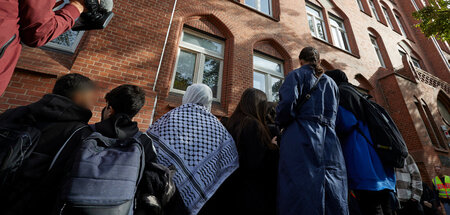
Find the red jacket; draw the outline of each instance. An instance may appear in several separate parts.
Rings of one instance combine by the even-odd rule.
[[[54,39],[72,27],[76,19],[79,17],[80,13],[76,7],[69,4],[54,13],[53,8],[55,5],[55,0],[0,0],[0,96],[4,92],[10,80],[12,75],[21,51],[21,42],[32,47],[39,47]]]

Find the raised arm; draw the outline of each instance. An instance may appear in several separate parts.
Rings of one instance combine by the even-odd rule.
[[[21,0],[19,4],[20,28],[20,37],[22,42],[28,46],[37,47],[45,45],[48,42],[54,39],[63,33],[72,28],[76,20],[84,9],[83,0],[73,0],[58,11],[54,12],[53,8],[55,4],[55,0]]]

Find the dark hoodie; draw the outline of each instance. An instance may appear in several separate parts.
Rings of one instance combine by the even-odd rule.
[[[101,133],[104,136],[111,138],[125,139],[134,136],[139,130],[137,124],[137,122],[133,122],[127,115],[123,114],[116,114],[111,117],[107,119],[93,125],[93,129],[97,132]]]
[[[8,110],[4,113],[0,115],[0,123],[11,122],[20,124],[27,120],[25,116],[30,115],[35,119],[37,128],[42,132],[38,145],[34,151],[27,160],[25,160],[16,177],[16,184],[11,188],[12,192],[7,199],[1,202],[6,205],[1,210],[7,214],[49,214],[54,206],[54,199],[57,195],[62,178],[69,172],[67,168],[74,153],[80,145],[83,139],[93,131],[86,125],[92,115],[91,111],[77,105],[71,100],[65,97],[53,94],[47,94],[39,101],[30,105]],[[50,164],[57,153],[66,141],[73,134],[74,134],[59,155],[52,169],[48,171]],[[86,127],[74,133],[80,127],[86,126]],[[6,213],[7,209],[12,210]]]

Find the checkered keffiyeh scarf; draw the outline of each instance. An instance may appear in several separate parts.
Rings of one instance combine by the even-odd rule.
[[[147,132],[153,138],[158,154],[158,162],[167,166],[174,165],[177,170],[174,180],[186,206],[189,210],[191,214],[197,214],[206,202],[215,192],[228,176],[238,168],[238,153],[233,138],[215,116],[210,113],[204,106],[188,103],[174,109],[163,116],[157,121],[151,125]]]

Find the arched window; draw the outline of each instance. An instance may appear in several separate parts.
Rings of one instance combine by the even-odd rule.
[[[279,101],[279,90],[284,79],[284,74],[283,61],[279,59],[274,58],[258,52],[254,52],[253,59],[253,66],[254,70],[253,77],[253,87],[257,89],[261,90],[266,93],[269,101]]]
[[[369,29],[369,37],[372,45],[377,57],[381,67],[386,68],[393,68],[392,64],[390,60],[384,44],[382,39],[380,35],[374,29],[370,28]]]
[[[279,101],[279,90],[283,81],[285,76],[290,68],[289,63],[290,56],[283,48],[279,43],[272,39],[265,39],[255,43],[254,47],[253,58],[253,87],[261,90],[265,92],[267,96],[269,101]]]
[[[224,41],[189,29],[185,28],[182,35],[175,69],[172,87],[172,91],[180,93],[184,93],[187,87],[195,83],[203,83],[212,88],[213,96],[216,100],[220,100],[221,90],[221,82],[223,70],[224,50]]]
[[[173,46],[172,70],[173,74],[170,84],[170,92],[177,94],[184,94],[185,90],[192,84],[199,83],[203,83],[207,85],[212,89],[214,101],[221,102],[223,92],[222,87],[223,75],[231,65],[229,56],[225,55],[227,49],[233,42],[233,36],[227,27],[218,18],[213,15],[205,15],[203,16],[194,16],[188,17],[183,20],[178,39],[177,46]]]
[[[314,0],[314,2],[310,1],[306,1],[306,7],[308,22],[312,36],[315,38],[319,39],[333,45],[335,47],[358,56],[359,55],[359,51],[357,47],[356,41],[351,24],[348,18],[344,12],[338,7],[334,1],[330,0],[322,1]]]
[[[311,3],[307,3],[306,5],[306,9],[308,22],[312,36],[319,39],[326,41],[328,41],[326,32],[325,25],[324,17],[322,11],[324,10],[318,6]]]
[[[415,103],[424,124],[432,145],[438,148],[445,149],[447,148],[444,140],[440,133],[439,129],[434,120],[430,110],[427,105],[422,99],[421,101],[417,100]]]
[[[333,41],[333,44],[338,47],[347,51],[351,52],[348,36],[344,23],[344,20],[336,16],[331,15],[330,18],[330,23],[331,33]]]
[[[380,47],[378,43],[378,40],[376,36],[371,34],[370,36],[371,42],[373,46],[379,61],[381,66],[382,67],[386,68],[386,65],[384,61]]]
[[[425,70],[425,68],[423,65],[423,63],[420,56],[411,48],[406,41],[402,41],[398,43],[398,48],[400,56],[401,57],[406,56],[411,65],[412,66],[416,68]]]
[[[381,22],[381,20],[376,8],[376,6],[374,0],[369,0],[369,5],[372,13],[375,17],[377,20]]]

